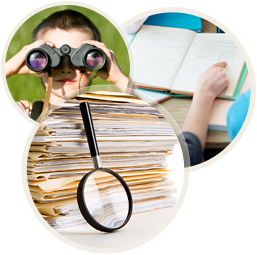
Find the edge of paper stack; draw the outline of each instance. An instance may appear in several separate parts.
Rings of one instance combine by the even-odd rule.
[[[90,93],[82,95],[67,101],[53,111],[46,119],[36,133],[29,150],[27,165],[27,176],[30,193],[37,208],[47,222],[54,228],[65,227],[86,223],[77,206],[76,194],[79,181],[87,172],[94,170],[79,109],[79,104],[83,101],[89,101],[103,167],[111,169],[121,175],[128,185],[131,191],[133,199],[133,214],[171,207],[175,206],[177,189],[172,178],[172,165],[168,165],[167,160],[171,161],[174,145],[178,143],[175,133],[170,125],[158,111],[143,101],[132,96],[121,93],[105,92]]]

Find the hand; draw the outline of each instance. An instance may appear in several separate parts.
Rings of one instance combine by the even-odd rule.
[[[48,41],[43,40],[39,40],[29,45],[24,46],[20,51],[9,60],[5,63],[5,70],[6,78],[7,78],[15,74],[20,74],[18,75],[27,74],[35,74],[36,72],[33,71],[28,68],[25,63],[25,57],[28,51],[34,48],[36,48],[43,44],[47,44],[51,47],[53,48],[55,45],[52,43]],[[40,73],[38,72],[37,72],[38,75]]]
[[[94,78],[98,76],[103,79],[112,83],[115,85],[120,86],[127,86],[128,84],[128,79],[122,72],[118,64],[113,51],[108,49],[105,45],[106,44],[97,41],[91,40],[86,40],[88,41],[83,41],[82,44],[86,43],[94,46],[103,50],[106,55],[107,58],[105,67],[99,70],[96,74]],[[89,70],[86,71],[89,72]]]
[[[229,84],[227,76],[223,69],[228,64],[225,62],[220,62],[211,66],[198,77],[196,90],[194,94],[193,100],[187,116],[184,123],[182,127],[182,132],[188,132],[192,133],[197,136],[200,142],[203,150],[205,147],[209,122],[211,111],[214,99],[221,94],[221,93]]]
[[[224,68],[226,67],[227,63],[225,62],[218,62],[210,67],[205,71],[201,74],[199,76],[197,82],[197,87],[195,92],[194,97],[199,97],[197,96],[204,97],[208,98],[212,100],[213,100],[218,96],[219,96],[224,89],[228,87],[229,83],[228,78],[226,74],[223,69]]]

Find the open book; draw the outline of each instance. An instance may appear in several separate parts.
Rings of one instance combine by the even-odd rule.
[[[148,26],[144,25],[135,36],[132,43],[132,47],[135,63],[135,74],[134,78],[135,84],[140,87],[148,88],[162,91],[166,91],[170,93],[186,95],[192,95],[196,87],[196,82],[199,75],[213,64],[222,61],[226,61],[227,65],[224,69],[228,77],[230,86],[221,93],[220,97],[233,98],[235,93],[240,89],[247,71],[243,56],[233,41],[225,34],[199,34],[190,30],[152,26]]]

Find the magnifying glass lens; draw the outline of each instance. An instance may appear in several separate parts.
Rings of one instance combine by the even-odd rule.
[[[29,58],[29,63],[32,68],[37,69],[42,69],[45,65],[46,61],[46,57],[40,52],[35,52],[31,54]]]
[[[98,51],[94,51],[94,50],[92,51],[86,55],[85,59],[86,63],[89,67],[93,69],[97,69],[98,67],[102,66],[103,62],[104,62],[102,54]]]
[[[91,216],[96,222],[105,227],[110,229],[113,228],[115,229],[123,225],[128,216],[129,210],[129,203],[127,194],[123,186],[117,178],[111,174],[100,170],[97,170],[91,174],[85,181],[83,188],[83,197],[84,203]]]

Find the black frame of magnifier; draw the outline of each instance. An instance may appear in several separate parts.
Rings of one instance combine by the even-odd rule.
[[[90,172],[83,177],[80,182],[78,187],[77,194],[77,199],[79,207],[81,213],[85,219],[91,226],[100,231],[107,232],[112,232],[121,228],[125,226],[128,222],[129,221],[132,214],[133,206],[132,197],[129,189],[125,181],[118,174],[113,171],[109,169],[103,168],[99,168]],[[104,226],[100,224],[93,218],[88,209],[85,202],[86,200],[84,196],[84,188],[87,180],[90,176],[92,174],[97,171],[101,171],[106,172],[114,176],[120,183],[123,187],[126,193],[128,199],[129,207],[128,213],[126,218],[122,225],[118,227],[114,228],[109,228]]]

